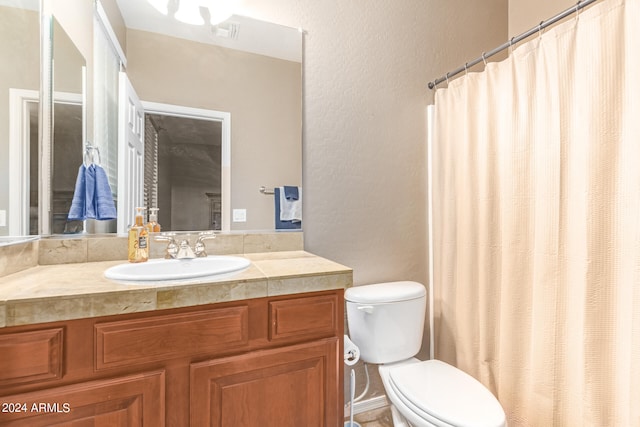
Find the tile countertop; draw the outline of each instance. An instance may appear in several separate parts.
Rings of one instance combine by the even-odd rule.
[[[123,261],[111,261],[39,266],[0,278],[0,327],[12,326],[173,308],[262,297],[346,288],[352,285],[352,269],[339,264],[303,251],[256,253],[239,255],[251,260],[252,264],[245,270],[232,276],[213,281],[191,281],[187,284],[128,284],[118,283],[105,278],[103,273],[109,267],[123,263]]]

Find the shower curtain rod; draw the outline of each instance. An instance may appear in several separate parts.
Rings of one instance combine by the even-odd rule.
[[[427,84],[430,90],[437,87],[437,85],[462,72],[467,70],[477,64],[483,61],[486,66],[486,59],[517,43],[557,22],[591,4],[599,0],[583,0],[578,2],[573,7],[569,8],[553,17],[545,21],[543,21],[537,26],[517,36],[513,37],[507,42],[488,52],[484,52],[481,56],[470,62],[466,63],[462,66]]]

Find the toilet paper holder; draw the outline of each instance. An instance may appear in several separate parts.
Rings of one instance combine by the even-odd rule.
[[[360,351],[358,347],[353,343],[347,335],[344,335],[344,363],[349,366],[353,366],[359,361],[360,357]]]

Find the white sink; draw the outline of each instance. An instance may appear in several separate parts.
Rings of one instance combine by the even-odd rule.
[[[248,259],[234,256],[208,256],[208,257],[188,259],[153,259],[146,262],[121,264],[107,269],[104,274],[106,278],[119,281],[136,282],[143,282],[147,284],[151,281],[183,281],[189,279],[205,278],[210,276],[214,278],[232,273],[240,272],[248,267],[251,263]]]

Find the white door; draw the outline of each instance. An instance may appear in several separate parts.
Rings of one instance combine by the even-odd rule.
[[[120,72],[119,85],[118,152],[118,212],[117,229],[118,233],[124,233],[134,223],[135,207],[143,206],[144,196],[144,109],[125,72]]]

